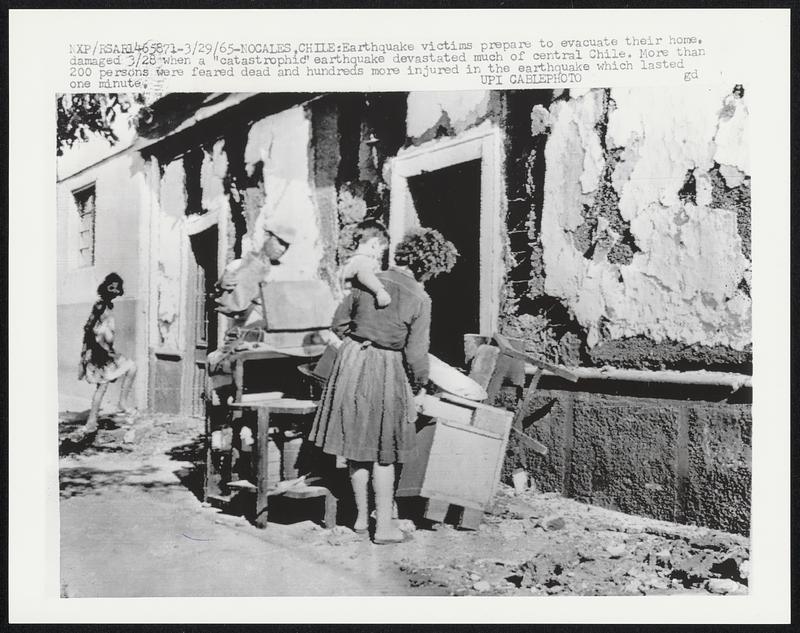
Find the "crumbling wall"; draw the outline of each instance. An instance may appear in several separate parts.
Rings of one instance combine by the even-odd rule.
[[[338,294],[337,257],[337,247],[340,229],[337,210],[337,198],[336,175],[341,158],[339,149],[338,126],[338,113],[335,101],[331,97],[314,102],[309,106],[312,126],[312,151],[310,159],[312,164],[314,193],[323,247],[322,257],[319,268],[319,276]]]
[[[601,343],[643,335],[656,342],[677,341],[688,344],[721,345],[742,351],[751,343],[750,298],[738,286],[751,267],[742,247],[736,208],[713,206],[710,173],[718,157],[737,161],[731,167],[740,183],[746,176],[747,162],[729,146],[745,143],[743,114],[725,115],[724,106],[742,114],[747,109],[741,98],[704,88],[675,91],[656,89],[593,90],[579,97],[556,102],[551,108],[552,126],[546,149],[545,201],[542,223],[545,269],[545,292],[564,300],[587,333],[586,344],[590,350]],[[680,197],[688,172],[696,182],[695,202]],[[730,128],[737,124],[738,135]]]
[[[454,136],[476,125],[496,113],[497,95],[490,91],[479,90],[475,91],[452,91],[440,92],[436,91],[410,92],[408,96],[407,125],[407,136],[416,145],[444,136]]]
[[[183,349],[180,334],[180,302],[183,295],[182,280],[183,257],[186,235],[183,224],[187,203],[184,162],[178,159],[165,164],[160,183],[160,203],[155,220],[158,226],[156,286],[157,290],[157,333],[158,339],[153,343],[158,347],[176,351]]]
[[[530,291],[504,328],[533,341],[539,332],[539,350],[576,363],[646,368],[748,370],[751,358],[750,243],[750,187],[747,128],[748,110],[742,87],[734,88],[692,87],[670,91],[659,88],[601,89],[552,95],[552,103],[528,104],[532,138],[546,139],[543,153],[530,145],[508,161],[528,161],[527,178],[535,174],[535,162],[544,163],[544,182],[532,182],[528,188],[544,188],[540,213],[529,191],[522,205],[529,205]],[[570,333],[567,350],[546,342],[565,336],[551,330],[553,324]],[[545,314],[552,310],[563,317],[553,321]],[[518,174],[512,187],[526,181]]]
[[[670,91],[654,88],[511,92],[506,96],[508,229],[511,249],[501,330],[523,339],[527,348],[566,365],[607,365],[640,369],[717,370],[747,372],[752,368],[750,277],[750,182],[748,158],[747,105],[742,86],[720,88],[697,87]],[[511,437],[505,477],[518,465],[528,469],[539,488],[628,512],[742,533],[749,532],[751,469],[751,409],[748,395],[732,395],[720,389],[652,385],[635,388],[620,382],[584,381],[572,385],[543,381],[523,419],[524,432],[540,440],[550,449],[546,456],[535,454]],[[508,391],[500,401],[514,407],[519,393]]]
[[[389,160],[406,142],[406,120],[407,102],[405,93],[355,93],[336,95],[338,151],[336,155],[339,159],[335,177],[336,205],[339,229],[336,244],[336,264],[341,265],[354,249],[354,231],[358,223],[367,219],[375,219],[388,225],[389,211]]]
[[[507,267],[501,307],[499,328],[504,334],[522,340],[526,349],[568,366],[584,365],[585,333],[562,301],[545,293],[545,269],[543,255],[542,220],[546,166],[545,149],[550,129],[549,105],[561,94],[550,90],[523,90],[505,92],[506,193],[507,201],[506,229],[508,238]]]
[[[204,151],[200,172],[201,204],[202,211],[215,214],[219,221],[230,213],[230,204],[225,188],[225,180],[228,173],[229,163],[225,149],[225,140],[218,140],[208,151]]]
[[[248,218],[247,230],[242,239],[242,251],[257,250],[263,245],[265,223],[277,220],[294,226],[296,239],[272,274],[274,280],[299,280],[316,278],[323,252],[310,170],[309,151],[312,133],[309,113],[304,106],[296,106],[257,121],[249,130],[244,155],[244,164],[248,175],[252,177],[256,170],[261,170],[264,198],[254,217]]]

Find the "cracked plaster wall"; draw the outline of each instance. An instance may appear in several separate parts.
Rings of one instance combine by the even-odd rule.
[[[409,138],[429,140],[425,136],[434,136],[440,132],[439,127],[443,126],[449,134],[457,134],[480,121],[488,112],[491,92],[487,91],[454,91],[440,92],[434,91],[410,92],[408,96],[407,125],[407,134]]]
[[[310,117],[305,107],[298,106],[265,118],[253,124],[248,135],[244,161],[249,175],[256,169],[263,169],[263,203],[253,222],[249,222],[247,232],[243,238],[243,252],[262,247],[265,223],[276,221],[292,225],[296,232],[296,239],[281,261],[280,265],[273,268],[271,278],[275,280],[299,280],[316,278],[324,250],[320,232],[310,170],[309,151],[312,133]]]
[[[407,137],[415,146],[443,136],[455,136],[489,119],[499,122],[502,108],[502,94],[496,91],[478,90],[476,91],[431,91],[409,92],[407,97],[406,130]]]
[[[181,287],[184,246],[187,239],[183,224],[186,205],[185,171],[182,160],[173,160],[164,167],[160,183],[160,204],[156,219],[158,225],[157,298],[158,346],[174,350],[182,349],[179,329],[180,299],[182,295]]]
[[[224,185],[224,180],[228,172],[228,159],[224,150],[225,142],[221,140],[215,143],[210,152],[204,152],[203,162],[201,166],[200,181],[202,193],[202,209],[206,212],[217,213],[219,218],[223,218],[230,212],[230,205]]]
[[[648,88],[592,90],[573,98],[555,101],[550,108],[551,128],[545,151],[546,169],[543,212],[541,224],[546,293],[563,301],[587,333],[586,344],[590,349],[602,341],[644,336],[655,342],[678,341],[687,344],[720,345],[743,351],[751,342],[750,295],[740,287],[743,279],[749,280],[750,262],[745,254],[737,221],[742,221],[740,209],[718,205],[722,196],[712,196],[712,177],[717,169],[728,189],[749,184],[746,100],[724,88],[695,87],[674,91]],[[577,237],[605,182],[610,183],[622,221],[627,224],[635,246],[628,263],[609,261],[610,248],[623,238],[610,221],[597,221],[593,250],[589,257]],[[679,196],[688,173],[696,182],[694,203]]]

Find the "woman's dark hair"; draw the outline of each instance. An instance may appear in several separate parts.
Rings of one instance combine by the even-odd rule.
[[[453,243],[445,239],[439,231],[432,229],[420,229],[407,234],[395,249],[394,260],[397,265],[408,267],[418,281],[424,281],[450,271],[456,263],[458,252]]]
[[[117,273],[113,272],[107,275],[97,288],[97,294],[105,301],[117,296],[121,296],[123,293],[123,280]],[[112,293],[108,287],[115,283],[119,286],[119,293]]]
[[[356,246],[370,239],[375,237],[387,244],[389,243],[389,234],[385,226],[380,222],[376,220],[366,220],[361,222],[356,226],[353,239]]]

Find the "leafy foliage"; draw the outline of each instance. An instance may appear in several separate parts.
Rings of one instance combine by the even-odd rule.
[[[126,114],[136,105],[144,104],[144,96],[140,94],[102,93],[59,94],[56,99],[57,109],[57,142],[56,151],[58,156],[63,155],[64,150],[71,147],[77,142],[85,142],[89,140],[90,135],[98,135],[113,145],[119,140],[114,130],[114,124],[119,114]]]
[[[454,266],[459,254],[453,243],[445,239],[441,233],[434,229],[425,228],[410,232],[397,246],[395,252],[395,261],[398,265],[407,266],[419,281],[425,281],[441,274],[449,272]]]

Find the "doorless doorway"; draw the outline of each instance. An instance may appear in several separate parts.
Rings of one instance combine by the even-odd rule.
[[[460,255],[457,265],[452,272],[428,283],[426,287],[433,300],[431,340],[431,352],[452,364],[460,365],[464,362],[463,335],[467,333],[493,334],[497,326],[503,270],[502,240],[500,230],[505,213],[501,164],[501,134],[498,128],[488,122],[452,138],[438,139],[401,152],[391,161],[391,191],[389,229],[391,241],[390,252],[409,230],[423,226],[437,229],[458,248]]]
[[[474,160],[408,178],[409,190],[421,225],[435,229],[456,246],[459,254],[453,270],[425,283],[426,289],[432,300],[431,352],[448,363],[458,365],[463,362],[463,335],[469,332],[476,333],[479,329],[480,293],[479,289],[480,255],[480,161]]]

